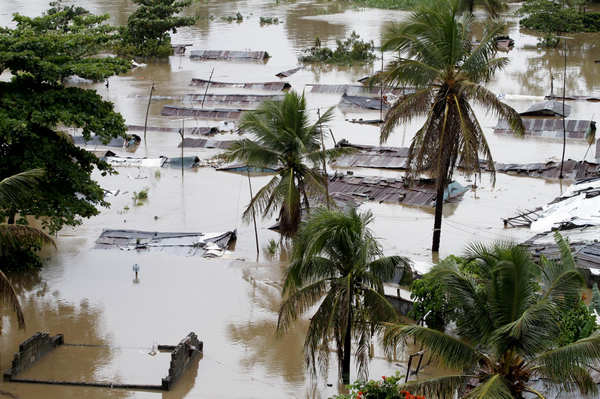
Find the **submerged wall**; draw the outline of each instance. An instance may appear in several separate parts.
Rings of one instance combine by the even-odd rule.
[[[46,354],[65,342],[62,334],[58,334],[53,337],[46,333],[38,332],[19,345],[19,350],[14,356],[11,367],[4,375],[4,379],[8,380],[30,367],[42,357]]]

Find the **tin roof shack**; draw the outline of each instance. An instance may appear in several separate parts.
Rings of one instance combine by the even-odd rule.
[[[238,120],[244,110],[238,109],[202,109],[167,105],[162,108],[161,115],[164,116],[189,116],[202,119],[219,120]]]
[[[496,171],[512,175],[532,177],[548,179],[559,179],[561,162],[550,161],[545,163],[513,164],[495,163]],[[585,161],[584,162],[568,159],[563,163],[563,178],[569,180],[575,180],[591,178],[600,176],[600,164]]]
[[[270,56],[266,51],[241,51],[219,50],[192,50],[190,54],[190,59],[201,60],[228,60],[251,61],[258,61],[263,62],[267,61]]]
[[[565,230],[560,232],[563,237],[568,240],[570,246],[577,266],[583,270],[588,286],[595,284],[600,282],[600,242],[598,241],[600,237],[600,226],[583,226]],[[531,253],[537,261],[542,255],[551,260],[560,260],[560,251],[554,240],[554,232],[545,232],[536,235],[523,243],[522,245],[528,248]]]
[[[240,82],[242,83],[234,82],[227,82],[211,81],[203,79],[198,78],[194,78],[190,81],[192,86],[205,87],[208,85],[209,87],[222,88],[235,88],[248,89],[272,91],[285,91],[290,89],[291,85],[287,82],[282,81],[270,82]]]
[[[563,139],[563,125],[561,119],[549,118],[543,118],[539,119],[523,119],[523,123],[525,130],[525,136],[529,136],[552,139]],[[596,122],[589,120],[566,120],[566,134],[568,139],[575,140],[585,140],[587,132],[591,129],[596,129]],[[494,129],[494,134],[514,134],[506,119],[500,119]]]
[[[185,137],[183,141],[179,143],[178,148],[183,148],[181,147],[190,148],[196,148],[219,149],[228,149],[237,140],[219,140],[200,138],[189,138]]]
[[[531,105],[526,111],[520,113],[521,116],[529,117],[530,116],[537,116],[541,117],[545,116],[554,117],[563,117],[563,103],[556,101],[550,100]],[[564,118],[571,114],[571,106],[566,104],[564,106]]]
[[[334,166],[345,168],[359,167],[372,168],[391,169],[402,170],[406,169],[406,164],[409,147],[390,147],[363,145],[352,144],[345,140],[341,140],[336,146],[343,148],[352,148],[357,151],[342,155],[330,163]]]
[[[277,73],[275,76],[282,78],[288,77],[294,74],[303,68],[300,66],[288,70]]]
[[[113,138],[105,144],[100,136],[93,136],[89,139],[87,139],[83,136],[78,135],[72,136],[74,144],[84,147],[91,150],[96,149],[99,147],[103,148],[107,147],[120,148],[124,149],[130,152],[135,152],[139,146],[141,142],[141,137],[135,134],[128,134],[126,138],[121,137]]]
[[[596,96],[572,95],[574,96],[565,96],[565,101],[581,101],[596,102],[600,102],[600,97]],[[549,95],[545,96],[546,101],[547,100],[553,100],[562,101],[563,97],[558,95]]]
[[[193,135],[205,135],[203,136],[214,135],[220,131],[218,126],[214,126],[212,127],[186,127],[184,133],[186,135],[190,134]],[[146,130],[150,132],[178,133],[181,131],[181,128],[169,127],[165,127],[147,126]],[[127,125],[128,131],[144,131],[144,125]]]
[[[105,229],[96,241],[95,249],[118,249],[127,251],[148,252],[167,252],[176,255],[213,257],[222,256],[226,249],[231,249],[235,243],[236,237],[236,231],[231,231],[219,233],[187,233],[165,232],[151,232],[135,230],[117,230]]]
[[[582,180],[568,187],[562,195],[543,207],[538,213],[539,217],[531,225],[531,230],[537,232],[546,232],[555,229],[561,230],[576,226],[600,226],[600,177]]]
[[[259,105],[265,101],[283,101],[284,98],[284,94],[270,95],[256,95],[234,94],[186,94],[183,98],[184,101],[197,102],[203,102],[208,103],[230,105],[253,106]]]
[[[340,106],[344,107],[353,108],[357,108],[374,110],[378,110],[382,109],[386,111],[390,108],[385,99],[382,100],[378,98],[367,97],[363,96],[351,96],[344,93],[342,96],[340,103]]]
[[[415,206],[430,207],[434,206],[436,197],[435,182],[433,179],[420,179],[414,181],[408,186],[405,179],[360,176],[335,174],[329,178],[329,192],[345,194],[371,201],[409,205]],[[459,200],[468,189],[456,182],[451,182],[445,191],[444,200],[449,202]]]

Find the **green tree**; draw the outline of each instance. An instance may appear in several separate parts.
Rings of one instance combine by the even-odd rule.
[[[590,309],[595,311],[599,316],[600,314],[600,290],[598,289],[598,285],[597,283],[593,285],[592,290],[592,300],[590,304]]]
[[[558,345],[563,346],[590,336],[597,329],[596,318],[592,311],[587,307],[581,298],[577,304],[566,312],[560,314],[559,319],[560,334],[558,340]]]
[[[374,218],[370,212],[359,214],[354,208],[347,213],[336,210],[318,209],[310,215],[299,231],[295,239],[290,264],[285,277],[282,294],[284,299],[279,312],[277,330],[282,333],[289,327],[291,322],[320,302],[319,306],[311,319],[304,346],[306,362],[314,374],[318,363],[324,372],[328,369],[330,341],[334,342],[337,350],[338,368],[342,381],[347,385],[350,380],[350,369],[352,337],[357,341],[356,355],[360,377],[366,377],[368,373],[368,356],[372,335],[380,329],[382,322],[396,319],[397,315],[395,310],[384,297],[383,282],[392,279],[397,267],[402,267],[405,272],[410,269],[409,260],[399,256],[383,257],[381,249],[368,227]]]
[[[309,123],[304,94],[286,93],[284,101],[265,101],[256,111],[244,113],[240,125],[240,130],[252,134],[254,139],[237,140],[223,157],[227,161],[239,160],[256,167],[280,167],[279,172],[263,187],[257,192],[244,212],[244,218],[250,218],[254,209],[258,209],[266,217],[272,215],[279,207],[279,230],[283,235],[290,236],[294,235],[299,226],[302,208],[308,212],[310,208],[310,198],[323,197],[326,191],[327,180],[318,168],[324,156],[328,159],[340,154],[341,149],[329,149],[321,152],[320,139],[320,126],[332,120],[333,108],[328,109],[313,124]]]
[[[39,184],[39,179],[44,175],[44,171],[39,169],[34,169],[29,171],[23,172],[6,178],[0,181],[0,208],[5,208],[17,203],[30,196],[33,188],[34,190]],[[21,225],[12,225],[4,223],[0,223],[0,255],[16,247],[20,248],[24,242],[31,244],[41,245],[45,243],[54,244],[52,239],[42,231],[29,226]],[[25,322],[23,312],[17,295],[7,276],[0,269],[0,301],[6,304],[13,310],[17,317],[17,321],[19,328],[25,328]]]
[[[419,7],[407,20],[391,26],[384,34],[383,49],[397,51],[398,57],[385,69],[384,78],[389,86],[417,86],[416,92],[399,99],[388,112],[380,136],[381,143],[386,142],[393,129],[399,124],[409,122],[415,118],[425,117],[425,122],[415,135],[410,146],[407,164],[409,176],[415,176],[423,172],[430,172],[436,179],[437,191],[432,251],[439,251],[444,192],[458,162],[467,174],[481,173],[481,155],[485,161],[494,179],[495,174],[491,151],[470,102],[474,102],[483,108],[507,119],[517,134],[522,134],[523,130],[521,119],[516,111],[501,101],[482,85],[507,64],[507,58],[495,58],[496,46],[494,38],[503,31],[503,26],[492,22],[486,25],[479,44],[472,45],[470,28],[473,22],[472,16],[461,17],[459,0],[439,0]]]
[[[443,331],[448,323],[453,319],[454,309],[449,303],[444,293],[441,288],[441,283],[427,274],[422,278],[414,281],[411,286],[411,299],[413,299],[413,306],[408,316],[416,321],[423,320],[429,328]]]
[[[44,168],[46,172],[37,189],[36,195],[2,210],[2,216],[7,216],[10,223],[18,222],[15,218],[16,214],[40,217],[51,233],[57,231],[64,225],[78,225],[82,218],[97,215],[99,206],[107,206],[102,188],[90,177],[94,167],[106,173],[111,171],[110,166],[91,153],[75,146],[69,136],[59,130],[65,128],[78,128],[87,139],[93,133],[108,142],[112,137],[125,136],[126,129],[122,116],[114,111],[112,103],[103,100],[95,91],[66,86],[62,83],[65,78],[74,75],[98,81],[129,69],[129,62],[118,58],[97,56],[102,50],[113,46],[118,37],[115,29],[105,24],[108,15],[100,16],[92,15],[83,8],[53,3],[51,8],[42,16],[33,18],[14,14],[16,28],[0,28],[0,72],[11,72],[11,80],[0,82],[0,178],[5,178],[31,168]]]
[[[587,365],[596,363],[600,358],[600,336],[598,332],[569,344],[559,347],[560,318],[578,303],[584,284],[584,279],[576,268],[569,246],[558,233],[554,236],[562,254],[559,262],[544,261],[539,264],[534,263],[525,248],[511,244],[497,244],[491,247],[472,245],[467,252],[467,257],[480,263],[479,276],[476,280],[471,273],[462,273],[454,262],[449,262],[436,265],[431,272],[441,283],[445,293],[456,307],[456,329],[452,335],[416,325],[389,325],[384,335],[384,343],[388,351],[393,351],[400,339],[412,337],[445,366],[456,371],[447,375],[410,381],[399,388],[428,397],[451,397],[458,391],[459,397],[488,399],[501,398],[523,399],[525,392],[544,399],[543,393],[538,392],[529,384],[532,380],[542,378],[568,391],[576,389],[582,394],[596,393],[598,388],[588,373]]]
[[[197,19],[193,17],[181,16],[176,15],[192,4],[192,0],[132,0],[140,6],[128,17],[127,26],[122,30],[123,42],[118,48],[121,53],[137,56],[150,56],[165,57],[172,54],[170,31],[175,34],[179,27],[195,25]]]

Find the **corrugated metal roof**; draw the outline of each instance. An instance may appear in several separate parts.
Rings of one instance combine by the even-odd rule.
[[[562,139],[563,133],[563,128],[562,119],[538,118],[540,119],[522,119],[525,130],[525,135],[553,139]],[[595,128],[595,122],[590,120],[572,120],[565,120],[566,128],[567,138],[575,140],[585,140],[586,133],[590,127]],[[514,134],[506,119],[499,119],[497,125],[494,129],[494,133],[499,134]]]
[[[231,59],[240,60],[259,60],[259,61],[268,59],[271,56],[265,51],[241,51],[219,50],[191,50],[190,58],[200,59],[207,60],[233,60]]]
[[[563,102],[553,101],[551,100],[538,103],[532,105],[525,111],[519,114],[522,116],[563,116]],[[564,116],[567,117],[571,112],[571,106],[567,104],[564,104]]]
[[[374,110],[380,110],[381,108],[388,111],[389,107],[384,98],[383,104],[379,98],[366,97],[362,96],[351,96],[344,93],[341,98],[340,105]]]
[[[342,94],[353,95],[368,94],[372,96],[379,96],[381,93],[381,88],[376,86],[370,87],[363,85],[339,84],[307,84],[307,86],[311,87],[311,92],[316,93]],[[384,88],[384,95],[391,92],[396,95],[401,95],[412,94],[415,90],[411,88],[400,88],[391,90]]]
[[[560,162],[551,161],[545,163],[513,164],[496,163],[495,166],[497,172],[505,173],[513,175],[544,178],[549,179],[558,179],[560,174]],[[589,162],[584,162],[568,159],[563,163],[563,178],[573,180],[595,177],[600,175],[600,164]]]
[[[177,146],[181,148],[183,144],[186,148],[210,148],[227,149],[231,147],[231,145],[237,140],[219,140],[200,138],[186,138]]]
[[[227,82],[211,81],[204,79],[196,78],[191,79],[191,85],[194,86],[204,87],[208,85],[211,87],[235,87],[245,89],[265,90],[282,91],[290,89],[291,85],[287,82],[280,81],[274,82]]]
[[[429,207],[435,204],[436,193],[434,180],[430,179],[421,179],[412,182],[410,186],[407,186],[405,179],[385,178],[380,177],[345,175],[336,175],[330,177],[329,184],[329,192],[348,194],[362,199],[366,199],[371,201]],[[453,181],[449,186],[446,192],[447,200],[459,199],[468,190]]]
[[[277,73],[275,76],[282,78],[291,76],[303,68],[300,66],[295,68],[294,68],[284,71]]]
[[[565,100],[568,101],[583,101],[596,102],[600,102],[600,97],[596,96],[595,96],[594,96],[572,95],[574,96],[565,96]],[[553,100],[562,101],[563,97],[562,96],[554,95],[548,95],[544,97],[547,100]]]
[[[126,148],[130,149],[134,148],[141,143],[141,137],[135,134],[130,134],[127,139],[122,137],[112,138],[108,143],[104,143],[101,137],[97,136],[93,136],[89,139],[78,135],[72,136],[74,144],[84,146],[100,146],[120,148]]]
[[[217,127],[190,127],[185,129],[184,134],[199,135],[210,135],[215,134],[219,131]],[[162,132],[175,133],[179,133],[181,130],[181,128],[169,127],[164,127],[148,126],[146,130],[149,131]],[[130,131],[144,131],[144,125],[127,125],[127,129]]]
[[[190,116],[203,119],[222,120],[235,120],[239,119],[243,110],[237,109],[205,109],[171,106],[167,105],[162,108],[161,115],[166,116]]]
[[[281,94],[273,95],[256,95],[234,94],[205,94],[186,94],[183,100],[198,102],[204,101],[210,103],[229,104],[252,105],[260,104],[265,101],[283,101],[285,95]]]
[[[386,147],[380,146],[358,145],[349,143],[344,140],[338,143],[339,147],[356,149],[356,151],[350,154],[342,155],[332,162],[333,165],[339,167],[360,167],[390,169],[398,169],[402,170],[406,168],[406,163],[408,155],[408,147]]]

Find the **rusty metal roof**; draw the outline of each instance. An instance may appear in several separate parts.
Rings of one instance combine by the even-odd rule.
[[[260,104],[265,101],[283,101],[285,95],[281,94],[271,95],[256,95],[234,94],[186,94],[183,100],[198,102],[204,101],[210,103],[229,104],[252,105]]]
[[[525,135],[553,139],[562,139],[563,133],[563,128],[562,119],[548,118],[537,118],[535,119],[523,119],[523,123],[525,130]],[[565,120],[566,128],[567,138],[574,140],[585,140],[586,132],[591,128],[595,128],[595,122],[590,120],[571,120]],[[497,126],[493,129],[495,134],[514,134],[506,119],[499,119]]]
[[[371,201],[429,207],[434,205],[436,196],[435,181],[431,179],[421,179],[413,181],[408,187],[404,178],[390,178],[347,175],[337,174],[329,177],[329,191],[331,194],[336,193],[340,193]],[[446,200],[460,199],[467,190],[456,182],[452,182],[448,187],[445,196]]]
[[[363,145],[352,144],[343,139],[338,144],[339,147],[356,149],[353,153],[342,155],[332,162],[334,166],[347,168],[354,167],[378,168],[387,169],[397,169],[402,170],[406,168],[406,163],[408,155],[408,147],[390,147]]]
[[[237,140],[220,140],[200,138],[189,138],[185,137],[183,141],[179,143],[178,148],[181,148],[183,144],[183,146],[193,148],[209,148],[228,149]]]
[[[291,76],[303,68],[300,66],[295,68],[294,68],[284,71],[277,73],[275,76],[282,78]]]
[[[190,58],[200,59],[205,60],[256,60],[260,61],[268,59],[271,56],[265,51],[241,51],[219,50],[191,50]]]
[[[536,177],[550,179],[559,179],[561,162],[550,161],[545,163],[514,164],[512,163],[496,163],[495,166],[497,172],[520,176]],[[584,161],[584,162],[568,159],[563,163],[563,178],[571,180],[575,180],[587,178],[596,177],[600,175],[600,164]]]
[[[222,120],[235,120],[239,119],[243,110],[237,109],[205,109],[171,106],[167,105],[162,108],[161,115],[166,116],[190,116],[203,119]]]
[[[383,102],[378,98],[367,97],[361,96],[351,96],[344,93],[341,98],[340,105],[358,108],[377,110],[383,109],[384,110],[388,110],[389,106],[384,99]]]
[[[290,89],[291,85],[287,82],[282,81],[270,82],[227,82],[211,81],[204,79],[196,78],[191,79],[191,85],[194,86],[205,87],[205,86],[221,88],[224,87],[230,87],[246,89],[264,90],[283,91]]]
[[[563,116],[563,106],[562,102],[550,100],[531,105],[526,111],[520,113],[521,116]],[[564,106],[564,116],[567,117],[571,112],[571,106],[566,104]]]

